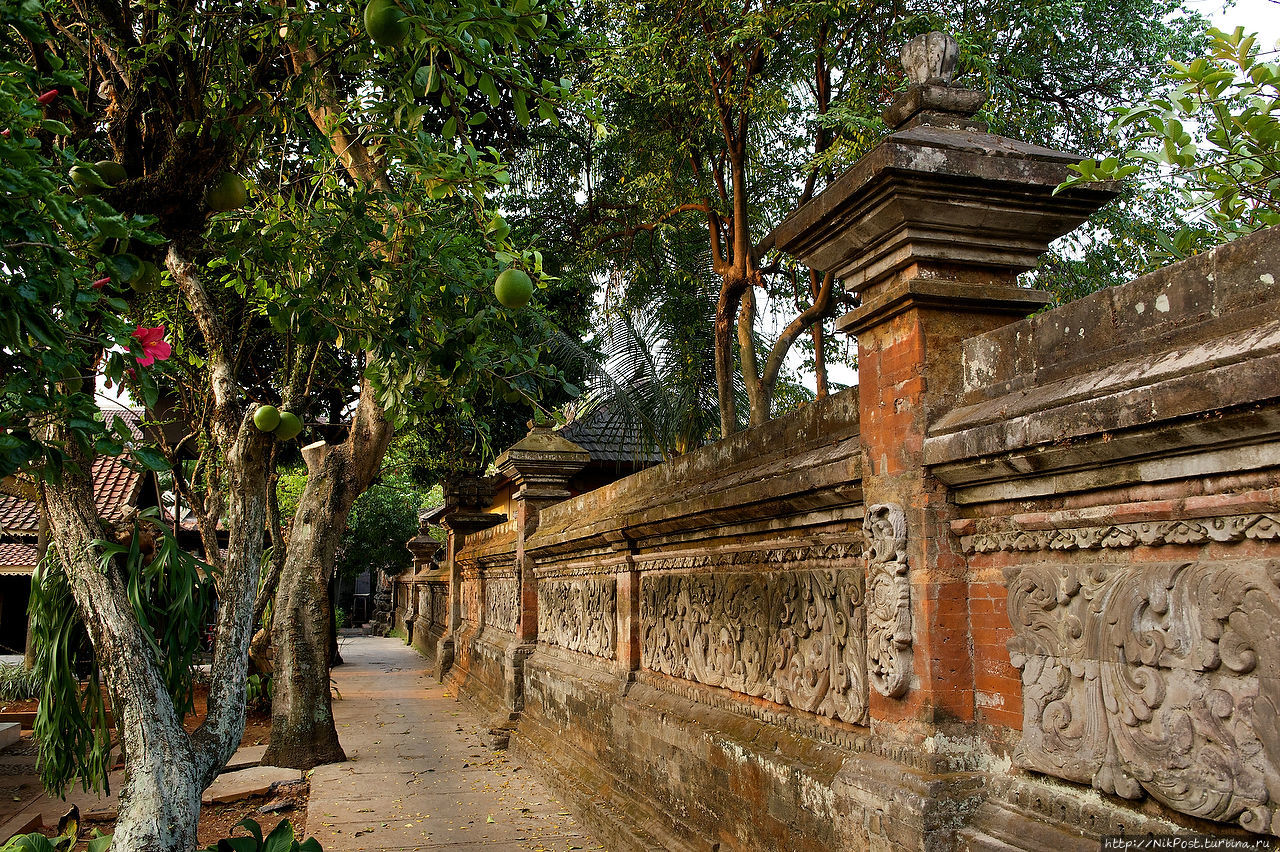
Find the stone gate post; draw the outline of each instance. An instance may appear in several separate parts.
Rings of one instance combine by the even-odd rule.
[[[946,488],[925,467],[921,450],[930,425],[955,405],[963,377],[959,343],[1036,311],[1049,301],[1046,293],[1018,286],[1017,275],[1033,267],[1051,240],[1072,230],[1115,195],[1113,184],[1052,194],[1080,157],[989,134],[975,117],[986,95],[950,86],[956,51],[950,37],[935,33],[907,45],[902,58],[913,84],[883,117],[896,132],[774,231],[775,245],[815,269],[834,272],[848,291],[857,294],[859,307],[839,319],[836,327],[856,337],[865,502],[867,627],[871,725],[876,736],[920,751],[941,773],[949,769],[945,743],[960,740],[975,714],[966,561],[947,523],[955,516]],[[932,796],[921,798],[921,808],[941,807]]]
[[[570,479],[591,460],[588,452],[555,432],[551,427],[531,424],[531,432],[496,459],[497,470],[512,481],[513,512],[516,526],[515,564],[518,576],[518,608],[517,643],[509,653],[511,658],[503,670],[518,681],[522,675],[523,661],[534,648],[538,632],[538,599],[533,560],[526,556],[526,543],[537,528],[540,510],[572,496],[568,486]],[[519,695],[518,683],[512,685],[511,695]]]

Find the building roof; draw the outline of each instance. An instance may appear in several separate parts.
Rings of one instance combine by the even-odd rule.
[[[38,559],[37,548],[32,544],[17,542],[0,542],[0,575],[31,575]]]
[[[127,457],[97,456],[92,464],[91,473],[96,508],[100,517],[110,520],[121,520],[136,502],[143,480],[142,472],[132,467]],[[0,492],[0,536],[34,537],[38,532],[39,516],[36,501]],[[138,412],[126,409],[110,409],[103,412],[108,424],[118,417],[127,424],[135,439],[142,437],[141,418]]]
[[[642,432],[638,423],[623,410],[606,404],[593,409],[583,417],[571,421],[558,428],[558,434],[590,453],[592,462],[632,463],[642,465],[659,463],[664,459],[656,446],[642,440]]]

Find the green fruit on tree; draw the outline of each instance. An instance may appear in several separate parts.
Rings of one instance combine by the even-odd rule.
[[[279,411],[279,423],[273,431],[273,433],[277,440],[286,441],[296,437],[302,430],[302,424],[299,418],[293,413],[286,411]]]
[[[117,185],[127,179],[128,175],[123,166],[111,160],[103,160],[94,163],[94,170],[108,185],[113,186]]]
[[[253,418],[254,424],[256,428],[263,432],[272,432],[277,429],[281,422],[281,414],[275,406],[269,405],[262,405],[256,411]]]
[[[534,286],[528,274],[518,269],[512,268],[504,271],[496,279],[494,289],[495,295],[500,303],[509,308],[516,309],[525,306],[529,301],[534,290]]]
[[[109,188],[108,185],[94,168],[82,165],[72,166],[69,172],[69,177],[78,194],[82,195],[89,194],[94,194],[98,191]]]
[[[206,203],[210,209],[219,212],[234,210],[245,206],[247,202],[247,191],[246,186],[242,178],[233,172],[226,172],[219,177],[209,188],[206,194]]]
[[[84,379],[74,367],[68,365],[62,369],[60,375],[63,383],[68,393],[75,394],[83,390],[84,384]]]
[[[138,293],[143,294],[153,291],[159,282],[159,271],[155,264],[149,261],[141,261],[136,272],[128,283],[131,289]]]
[[[410,33],[410,24],[404,20],[405,14],[393,0],[371,0],[364,11],[364,26],[370,38],[377,44],[390,47],[400,45]]]

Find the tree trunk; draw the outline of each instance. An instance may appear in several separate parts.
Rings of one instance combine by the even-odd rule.
[[[114,565],[104,573],[96,563],[97,550],[91,542],[103,536],[86,473],[92,461],[69,440],[64,444],[79,471],[40,486],[52,533],[53,544],[69,579],[77,609],[86,626],[111,698],[111,704],[126,756],[126,782],[122,789],[113,847],[131,852],[187,852],[194,847],[206,766],[194,750],[164,684],[157,663],[130,605],[125,579]]]
[[[346,441],[336,447],[317,442],[303,450],[309,475],[294,518],[286,559],[281,574],[272,617],[273,681],[271,737],[263,763],[301,769],[345,759],[333,721],[329,671],[331,624],[328,579],[353,502],[367,489],[379,469],[393,433],[366,380],[362,385],[360,402]]]

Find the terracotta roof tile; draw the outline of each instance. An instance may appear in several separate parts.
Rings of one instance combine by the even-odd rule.
[[[30,574],[37,561],[37,550],[35,546],[21,543],[9,542],[0,542],[0,574]]]
[[[100,456],[94,460],[91,471],[96,508],[100,517],[115,520],[122,518],[137,500],[142,480],[142,473],[130,467],[127,457]],[[34,501],[0,493],[0,534],[34,535],[38,528],[38,511]],[[141,437],[140,416],[137,412],[125,409],[104,410],[105,418],[109,424],[116,418],[123,419],[136,439]]]

